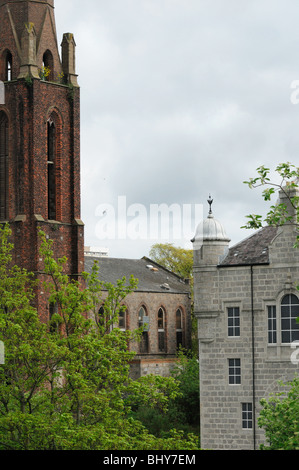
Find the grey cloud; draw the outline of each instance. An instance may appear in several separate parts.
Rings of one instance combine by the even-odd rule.
[[[299,78],[299,30],[297,24],[299,5],[296,0],[252,0],[248,3],[235,0],[87,0],[85,10],[79,0],[56,0],[56,17],[59,36],[67,29],[74,32],[77,44],[77,69],[81,88],[82,130],[81,134],[82,182],[82,216],[86,225],[86,244],[104,244],[95,237],[96,216],[94,211],[99,203],[115,203],[119,195],[126,195],[129,203],[139,203],[147,206],[152,203],[205,203],[210,191],[216,196],[214,208],[234,242],[248,234],[238,228],[244,223],[245,215],[250,212],[262,212],[266,209],[259,194],[249,190],[242,182],[254,175],[257,165],[266,164],[272,168],[280,162],[289,160],[296,163],[298,148],[299,107],[290,104],[291,82]],[[143,256],[147,243],[121,243],[117,240],[111,243],[111,254],[117,256]]]

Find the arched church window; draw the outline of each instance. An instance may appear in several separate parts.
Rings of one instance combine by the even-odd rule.
[[[182,312],[180,308],[176,310],[176,346],[178,350],[181,347],[179,346],[183,346],[183,323]]]
[[[8,190],[8,143],[8,119],[5,113],[0,111],[0,220],[7,220],[7,212]]]
[[[163,308],[161,307],[158,312],[158,348],[159,352],[166,352],[166,347],[165,328],[165,312]]]
[[[138,318],[139,316],[139,327],[143,327],[143,330],[139,348],[141,354],[143,353],[145,354],[149,352],[149,339],[148,335],[149,327],[149,317],[147,316],[147,312],[145,306],[140,306]]]
[[[283,297],[281,304],[281,339],[282,343],[291,343],[299,340],[299,324],[295,321],[299,316],[299,300],[297,296],[293,294],[288,294]]]
[[[118,325],[118,326],[121,331],[125,331],[127,328],[127,310],[123,310],[119,312]]]
[[[48,145],[48,159],[47,163],[48,169],[48,220],[56,220],[56,130],[54,121],[51,119],[49,119],[47,125],[47,129],[48,137],[47,135]]]

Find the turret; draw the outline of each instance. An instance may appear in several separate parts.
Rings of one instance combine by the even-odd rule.
[[[212,210],[213,201],[210,196],[208,202],[210,208],[208,217],[198,225],[195,236],[193,240],[194,265],[193,269],[194,279],[194,314],[199,319],[208,319],[218,315],[219,307],[219,303],[211,300],[218,287],[218,278],[217,267],[222,257],[227,253],[230,240],[226,234],[225,230],[221,223],[215,219]],[[210,341],[212,332],[208,329],[204,334],[200,336],[201,340]]]
[[[198,225],[194,239],[192,240],[193,244],[194,258],[194,266],[201,265],[217,265],[220,258],[227,253],[230,240],[227,235],[223,226],[216,218],[215,220],[212,210],[213,201],[210,196],[208,201],[207,201],[210,207],[208,217],[201,222]]]

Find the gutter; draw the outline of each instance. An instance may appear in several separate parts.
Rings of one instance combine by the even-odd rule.
[[[253,265],[250,266],[251,288],[251,326],[252,332],[251,330],[252,336],[252,389],[253,411],[253,445],[255,451],[256,449],[256,401],[255,378],[255,334],[254,311],[254,294],[253,271]]]

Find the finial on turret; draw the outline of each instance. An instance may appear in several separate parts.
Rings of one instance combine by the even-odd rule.
[[[209,195],[209,197],[208,201],[207,201],[210,207],[209,214],[210,215],[212,215],[212,210],[213,198],[212,200],[211,195]]]

